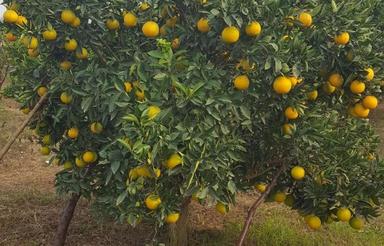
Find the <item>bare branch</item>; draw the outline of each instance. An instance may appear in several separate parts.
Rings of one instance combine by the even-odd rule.
[[[279,177],[281,174],[285,169],[285,165],[286,164],[282,163],[280,169],[278,170],[270,184],[268,186],[265,192],[261,194],[259,198],[255,201],[251,208],[248,211],[245,223],[244,224],[238,243],[235,245],[239,246],[243,246],[246,236],[248,232],[253,218],[255,214],[257,209],[265,200],[271,191],[275,186]]]
[[[35,114],[46,100],[48,94],[47,94],[43,96],[42,96],[38,102],[30,113],[28,117],[19,128],[16,132],[10,139],[8,142],[3,148],[0,153],[0,162],[1,162],[5,155],[9,150],[12,145],[22,132],[29,123]]]

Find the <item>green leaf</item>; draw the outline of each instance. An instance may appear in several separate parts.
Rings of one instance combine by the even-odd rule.
[[[120,161],[115,161],[111,163],[111,169],[113,174],[116,174],[117,171],[120,167],[120,163],[121,165]]]
[[[119,195],[116,201],[116,206],[118,206],[127,198],[128,194],[125,190],[124,192]]]

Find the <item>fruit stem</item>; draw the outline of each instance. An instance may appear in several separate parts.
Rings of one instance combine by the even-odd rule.
[[[253,218],[255,214],[257,209],[265,200],[271,191],[275,186],[277,182],[278,178],[285,169],[285,165],[283,163],[280,168],[277,172],[268,186],[265,192],[260,195],[259,197],[253,204],[249,209],[247,215],[240,237],[236,245],[238,246],[242,246],[244,243],[246,236],[248,232]]]

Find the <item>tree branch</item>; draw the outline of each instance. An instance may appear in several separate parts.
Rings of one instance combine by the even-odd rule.
[[[3,148],[0,153],[0,162],[1,162],[5,155],[9,150],[12,145],[19,136],[23,131],[35,114],[46,100],[48,94],[43,95],[30,113],[28,117],[19,128],[13,136],[12,136],[8,142]]]
[[[239,240],[236,245],[238,246],[242,246],[244,243],[246,236],[248,232],[253,218],[255,214],[257,209],[265,200],[271,191],[275,186],[279,177],[281,174],[285,169],[285,164],[282,163],[280,169],[278,170],[270,184],[267,188],[265,192],[260,195],[260,196],[249,209],[247,215],[246,220],[243,227]]]
[[[7,64],[5,71],[3,79],[0,81],[0,91],[2,87],[2,86],[4,83],[8,74],[8,71],[10,66],[8,65]]]

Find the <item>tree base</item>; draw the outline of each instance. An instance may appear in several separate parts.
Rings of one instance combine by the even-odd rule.
[[[77,194],[73,194],[69,200],[67,204],[63,210],[60,216],[56,233],[54,239],[52,246],[64,246],[66,240],[68,228],[73,217],[74,212],[78,201],[81,195]]]
[[[189,243],[189,209],[190,199],[183,204],[181,211],[181,215],[179,221],[175,224],[169,225],[169,245],[172,246],[187,246]]]

